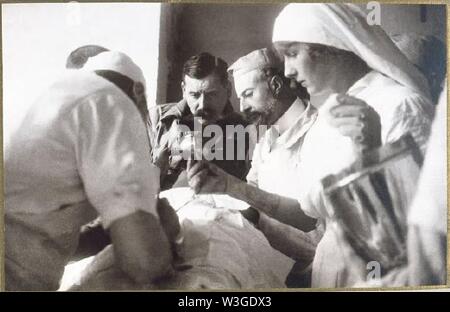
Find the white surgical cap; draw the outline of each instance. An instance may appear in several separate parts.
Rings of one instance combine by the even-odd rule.
[[[107,51],[109,52],[104,52],[97,55],[88,59],[88,60],[82,69],[87,71],[106,70],[110,70],[115,71],[123,75],[128,77],[136,82],[141,82],[145,87],[145,79],[141,70],[132,60],[129,56],[121,52],[113,51]]]
[[[272,68],[282,68],[282,61],[271,51],[266,48],[256,50],[240,58],[228,68],[228,71],[233,73],[234,76],[241,75],[245,74],[251,71],[259,69]]]

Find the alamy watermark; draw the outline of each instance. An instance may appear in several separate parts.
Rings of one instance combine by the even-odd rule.
[[[369,12],[367,14],[366,18],[368,25],[372,26],[377,25],[381,25],[381,6],[379,2],[377,1],[371,1],[367,3],[366,8]]]
[[[243,160],[252,159],[252,152],[257,142],[260,141],[262,135],[268,130],[269,126],[265,125],[256,126],[251,124],[246,126],[242,125],[226,125],[225,127],[213,124],[202,126],[199,119],[195,116],[193,130],[186,125],[178,124],[175,135],[176,137],[175,143],[170,145],[170,150],[171,156],[184,159],[205,160],[209,161],[216,160]],[[270,126],[275,133],[279,133],[276,125]]]
[[[381,264],[377,261],[371,261],[367,263],[366,268],[368,273],[366,277],[366,281],[371,282],[379,282],[381,279]]]

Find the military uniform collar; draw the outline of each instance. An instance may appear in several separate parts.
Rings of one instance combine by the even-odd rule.
[[[183,99],[171,107],[170,106],[166,112],[162,112],[161,119],[162,120],[167,119],[172,117],[177,118],[181,118],[188,117],[192,116],[192,112],[191,112],[186,100],[184,99]],[[235,113],[233,108],[229,100],[228,100],[224,109],[224,117],[225,117],[231,114]]]

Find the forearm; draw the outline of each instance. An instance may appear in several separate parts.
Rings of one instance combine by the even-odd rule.
[[[172,256],[168,239],[156,217],[144,212],[139,212],[118,220],[113,223],[110,231],[116,257],[119,268],[127,274],[131,279],[140,284],[145,284],[150,283],[164,276],[170,272],[172,261]]]
[[[306,215],[302,210],[298,201],[294,199],[267,192],[237,179],[227,184],[227,194],[235,198],[242,200],[246,202],[256,209],[281,222],[287,224],[303,231],[308,232],[314,229],[316,225],[316,220]]]

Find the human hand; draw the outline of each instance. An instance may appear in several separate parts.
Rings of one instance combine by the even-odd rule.
[[[189,186],[193,189],[196,194],[203,193],[227,193],[228,188],[230,183],[234,183],[233,177],[214,164],[201,160],[202,161],[197,161],[190,159],[187,166],[187,174]]]
[[[164,176],[167,172],[170,166],[170,149],[166,146],[162,146],[164,147],[159,147],[158,149],[154,150],[152,160],[155,165],[160,169],[161,175],[162,176]]]
[[[157,202],[157,211],[160,219],[161,225],[166,234],[166,235],[171,243],[175,243],[180,235],[181,228],[178,216],[176,212],[172,206],[171,206],[166,198],[159,198]]]
[[[358,150],[362,151],[374,148],[381,145],[381,125],[378,113],[370,106],[365,102],[355,97],[343,94],[339,94],[328,100],[324,107],[325,117],[329,125],[335,128],[344,136],[351,138]]]

